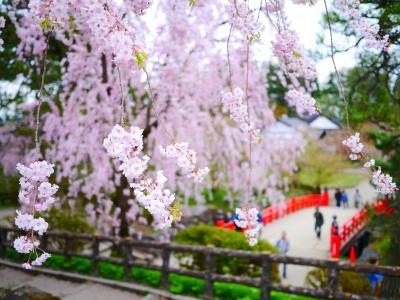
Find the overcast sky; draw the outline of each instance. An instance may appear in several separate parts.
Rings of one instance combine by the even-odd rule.
[[[288,18],[291,23],[291,28],[298,32],[301,44],[308,50],[315,50],[319,47],[321,49],[321,45],[317,46],[317,35],[323,33],[323,29],[321,24],[323,15],[325,13],[324,2],[320,0],[314,6],[302,5],[296,5],[291,2],[293,1],[286,1],[286,10]],[[262,38],[261,44],[257,46],[257,56],[260,56],[260,59],[265,60],[265,56],[272,57],[270,42],[273,36],[267,29],[265,34]],[[317,70],[319,81],[322,83],[333,70],[333,66],[329,57],[317,62]],[[335,59],[339,69],[348,68],[354,65],[354,51],[350,51],[345,53],[335,55]],[[334,37],[334,44],[343,44],[343,37],[336,35]],[[326,41],[329,41],[329,34],[326,30],[325,35]]]

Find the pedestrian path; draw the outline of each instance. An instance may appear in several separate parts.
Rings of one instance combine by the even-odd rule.
[[[140,296],[133,293],[128,292],[113,288],[98,284],[86,282],[76,282],[57,279],[51,276],[30,274],[17,270],[6,267],[2,267],[0,270],[0,289],[7,290],[14,290],[22,287],[35,288],[64,300],[95,300],[110,299],[129,300],[144,299],[144,296]]]
[[[351,208],[346,209],[334,207],[320,207],[320,210],[324,217],[324,224],[322,228],[322,235],[321,240],[318,240],[314,231],[314,216],[315,208],[308,208],[286,216],[264,226],[261,235],[261,239],[266,240],[275,245],[280,236],[282,231],[286,231],[288,239],[290,243],[290,249],[288,255],[293,256],[312,258],[328,259],[330,256],[329,248],[330,242],[330,226],[334,215],[336,215],[339,225],[343,224],[357,212],[357,209]],[[308,271],[312,269],[311,267],[288,265],[287,268],[288,278],[282,281],[287,284],[295,286],[303,286],[305,277]]]

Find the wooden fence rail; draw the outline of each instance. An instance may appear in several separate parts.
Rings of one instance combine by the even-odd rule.
[[[385,299],[371,296],[346,294],[339,290],[339,281],[340,271],[353,271],[359,273],[377,273],[386,276],[400,277],[400,269],[396,267],[378,266],[367,264],[353,264],[343,261],[326,260],[295,257],[236,250],[199,246],[189,246],[143,240],[136,240],[94,235],[76,234],[61,232],[48,232],[42,236],[41,247],[50,252],[64,255],[67,259],[73,256],[87,258],[92,261],[92,275],[97,276],[99,272],[98,262],[110,262],[124,267],[124,280],[129,280],[129,274],[132,267],[139,267],[161,271],[161,289],[168,289],[168,277],[170,273],[205,279],[205,286],[204,299],[213,299],[213,283],[217,281],[231,283],[237,283],[259,288],[261,292],[261,300],[271,300],[271,291],[278,291],[296,295],[311,296],[327,299],[381,300]],[[314,289],[302,287],[290,287],[272,281],[272,263],[279,263],[326,268],[328,272],[328,287],[321,289]],[[222,256],[236,258],[244,258],[258,261],[262,269],[261,277],[255,278],[219,274],[215,272],[215,258]],[[205,256],[206,267],[205,271],[200,271],[181,269],[170,266],[171,256],[176,252],[197,253],[201,253]],[[139,261],[132,256],[132,250],[141,248],[147,251],[154,250],[160,253],[161,265],[157,265],[151,262]],[[12,237],[10,233],[19,233],[19,229],[0,227],[0,254],[4,254],[6,248],[12,247]],[[112,243],[121,249],[122,258],[104,257],[100,255],[100,244],[105,242]],[[84,240],[92,243],[91,253],[87,254],[73,252],[72,246],[74,242]],[[51,249],[51,239],[64,240],[63,249]]]

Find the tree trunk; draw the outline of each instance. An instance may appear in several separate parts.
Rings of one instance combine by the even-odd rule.
[[[121,223],[120,225],[119,236],[124,237],[130,236],[129,235],[128,224],[126,216],[126,214],[129,208],[128,205],[128,197],[125,196],[123,192],[124,189],[128,188],[128,183],[125,177],[121,176],[120,186],[118,186],[116,190],[115,205],[120,208],[120,219]]]

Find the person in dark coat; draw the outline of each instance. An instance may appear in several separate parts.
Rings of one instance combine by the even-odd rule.
[[[339,233],[339,225],[337,221],[337,216],[335,215],[334,214],[333,219],[331,226],[333,229],[333,233],[334,235],[338,235]]]
[[[336,191],[334,195],[336,202],[336,206],[339,207],[341,206],[341,202],[342,194],[340,190],[341,189],[336,189]]]
[[[318,207],[316,207],[316,210],[314,214],[315,224],[315,231],[317,235],[317,238],[320,239],[321,237],[321,228],[324,223],[324,220],[323,215],[320,211]]]

